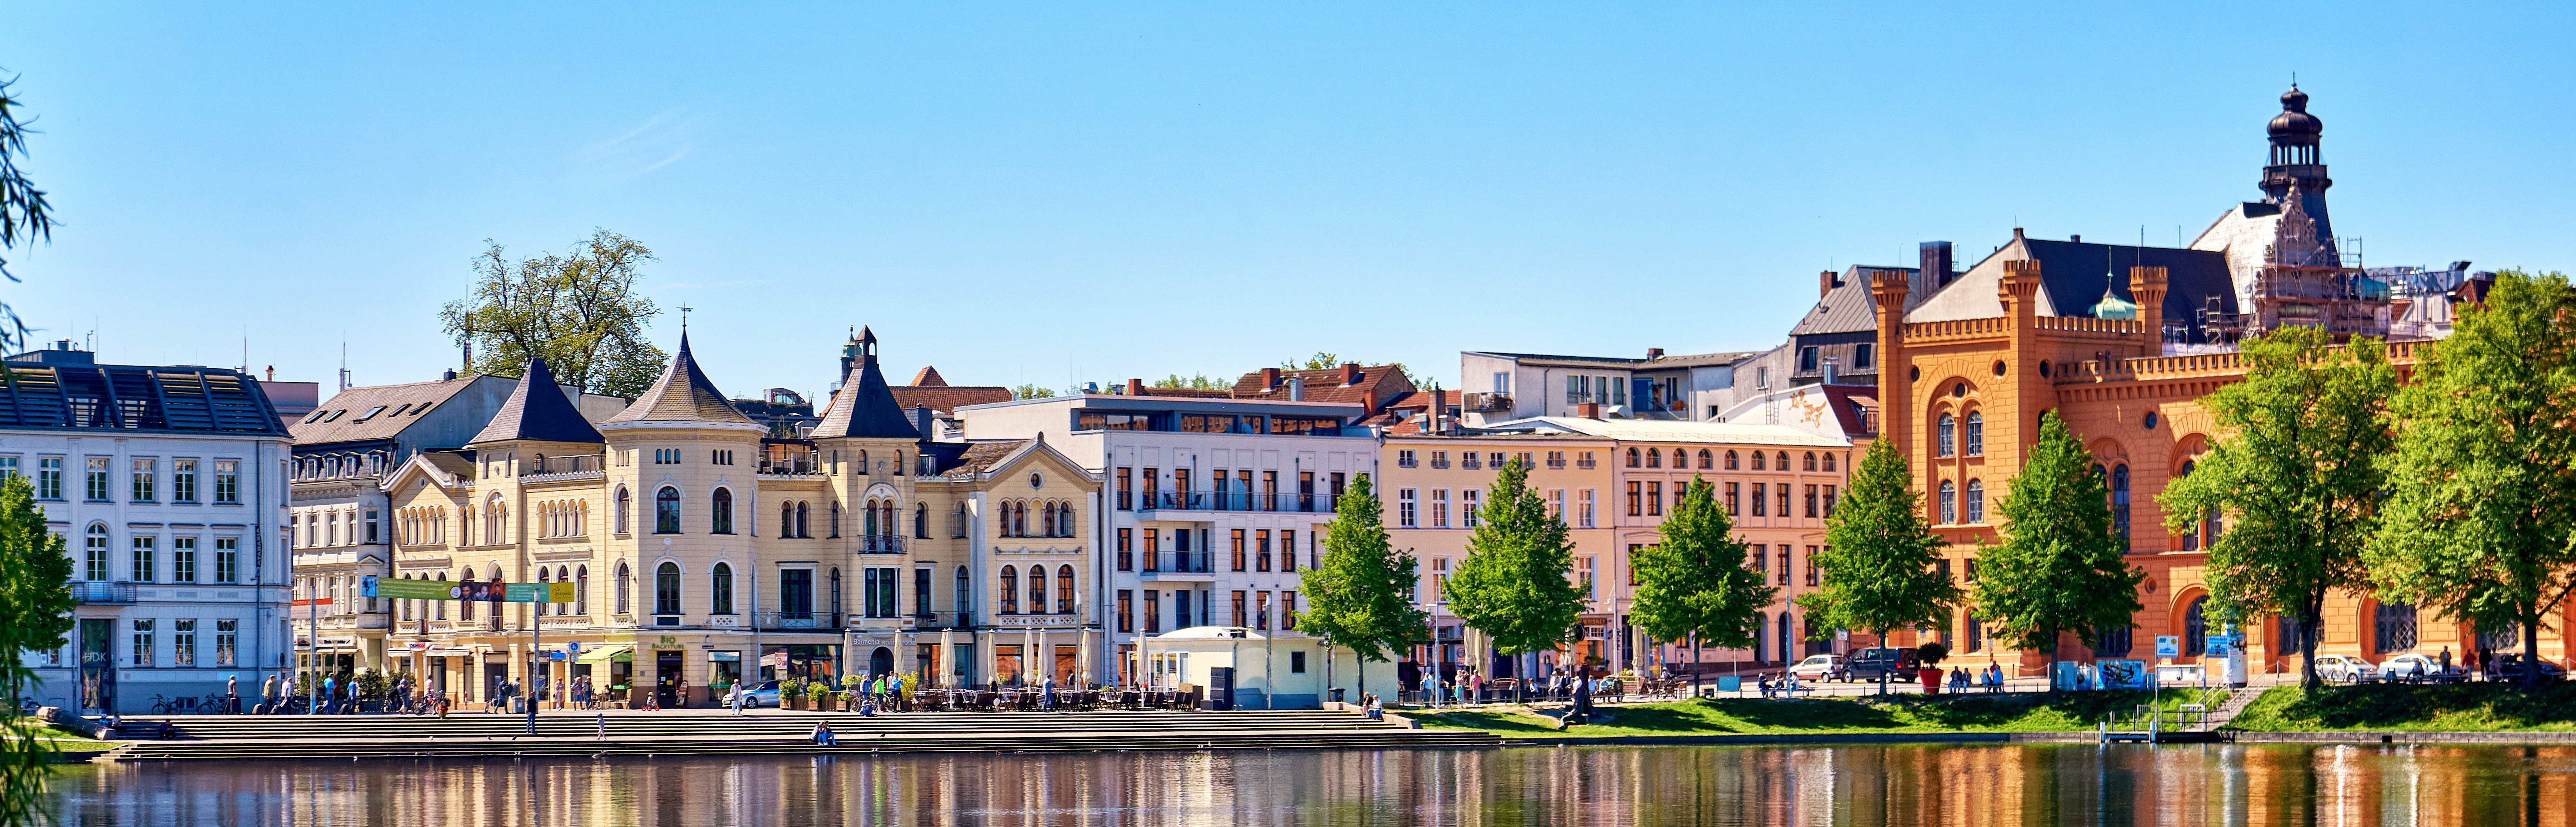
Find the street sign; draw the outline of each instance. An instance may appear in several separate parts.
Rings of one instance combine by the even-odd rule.
[[[2160,658],[2175,658],[2180,657],[2180,636],[2156,636],[2156,656]]]
[[[2207,656],[2220,658],[2229,657],[2232,650],[2233,637],[2221,634],[2207,635],[2205,652]]]
[[[581,645],[579,641],[568,641],[566,644],[566,652],[577,656],[581,649]]]
[[[362,577],[361,588],[362,596],[375,598],[444,600],[455,599],[455,584],[441,581],[398,579],[381,579],[375,576]]]

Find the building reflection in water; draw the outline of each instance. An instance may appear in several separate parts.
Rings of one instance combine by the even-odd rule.
[[[2576,825],[2576,747],[1911,745],[1897,746],[1574,748],[1445,751],[998,754],[651,760],[99,765],[68,768],[51,783],[62,823],[84,825],[403,825],[686,827],[705,825],[1253,825],[1400,824],[1445,827],[1536,824],[1675,825],[2394,825]]]

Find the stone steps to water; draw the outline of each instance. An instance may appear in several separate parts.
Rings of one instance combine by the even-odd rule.
[[[919,713],[866,717],[846,713],[676,714],[609,714],[603,739],[598,714],[550,713],[538,717],[538,733],[530,736],[524,716],[467,714],[446,719],[403,716],[192,716],[181,720],[181,739],[135,741],[109,756],[122,761],[581,756],[787,754],[878,752],[1070,752],[1124,750],[1404,748],[1461,748],[1495,746],[1500,740],[1487,733],[1411,729],[1349,712],[1249,712]],[[839,747],[812,745],[809,735],[817,722],[828,722],[838,738]]]

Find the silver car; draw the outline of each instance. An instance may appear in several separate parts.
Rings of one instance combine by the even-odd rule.
[[[2344,655],[2327,654],[2316,656],[2316,670],[2321,677],[2330,681],[2349,683],[2371,682],[2378,679],[2379,670],[2366,660]]]

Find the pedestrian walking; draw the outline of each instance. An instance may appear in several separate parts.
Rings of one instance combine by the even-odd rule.
[[[270,674],[265,680],[261,691],[262,705],[272,714],[277,711],[276,706],[280,676],[276,674]]]
[[[597,738],[604,740],[607,735],[607,720],[604,711],[597,713]]]
[[[225,688],[226,700],[226,707],[225,714],[240,715],[240,701],[238,693],[238,674],[227,676]]]

